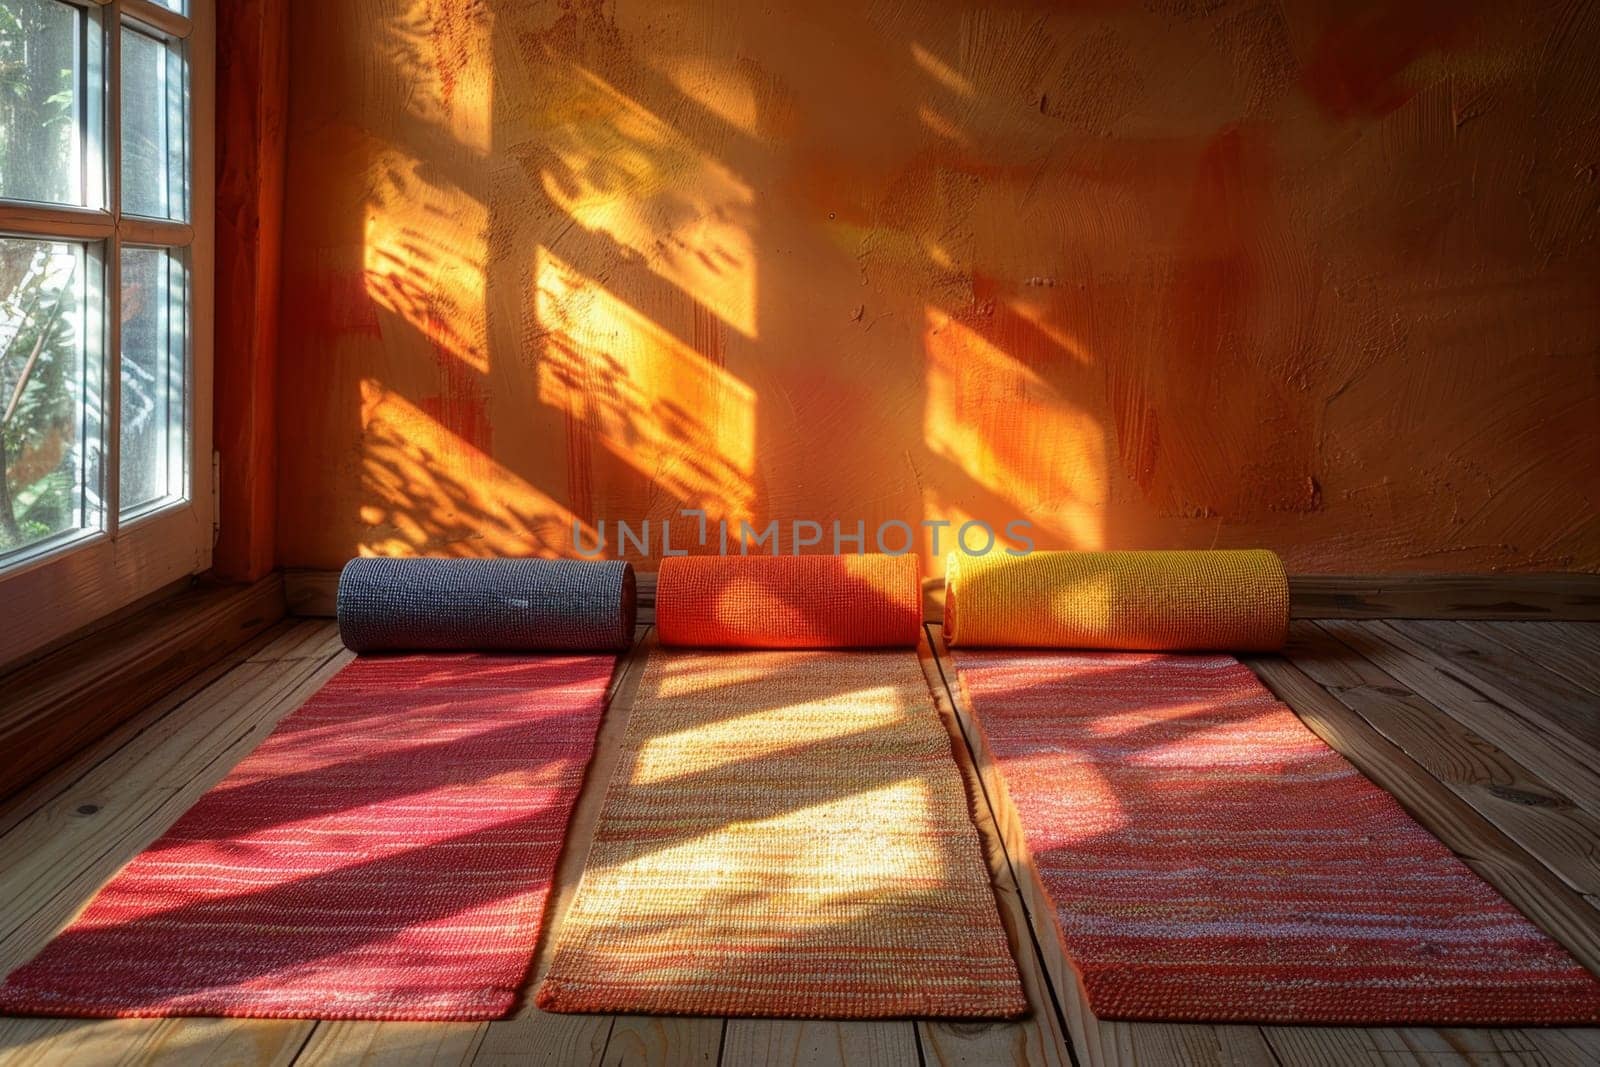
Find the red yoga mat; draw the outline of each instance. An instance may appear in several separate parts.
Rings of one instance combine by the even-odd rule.
[[[1384,1025],[1593,1024],[1600,1021],[1600,983],[1268,692],[1249,669],[1229,656],[955,650],[958,677],[1021,821],[1029,852],[1053,903],[1064,951],[1080,975],[1094,1014],[1106,1019]]]
[[[1600,1021],[1600,983],[1274,697],[1249,669],[1230,656],[1113,651],[993,651],[973,645],[1039,645],[1041,626],[1081,647],[1155,649],[1277,647],[1287,613],[1287,585],[1276,557],[1259,552],[1040,553],[1028,558],[965,563],[947,591],[948,616],[964,621],[952,638],[957,675],[1021,821],[1029,852],[1055,908],[1059,934],[1097,1017],[1116,1019],[1393,1025],[1591,1024]]]
[[[513,1008],[529,967],[570,813],[592,751],[614,656],[449,655],[360,658],[346,667],[99,893],[75,922],[0,987],[0,1013],[105,1017],[199,1015],[342,1019],[473,1020],[503,1017]]]

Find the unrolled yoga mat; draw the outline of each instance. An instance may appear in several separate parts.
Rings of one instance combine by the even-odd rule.
[[[970,649],[964,636],[953,653],[959,681],[1021,822],[1029,852],[1054,906],[1064,951],[1080,975],[1095,1015],[1113,1019],[1395,1025],[1578,1024],[1600,1022],[1600,984],[1559,945],[1546,936],[1271,695],[1248,668],[1229,656]],[[1003,603],[970,604],[958,583],[956,615],[1003,619]],[[988,635],[1021,644],[1031,623],[1020,615]]]
[[[844,651],[653,651],[647,664],[579,887],[557,934],[554,958],[536,999],[547,1010],[841,1018],[915,1016],[1010,1017],[1026,1009],[959,770],[914,649]],[[863,619],[887,602],[914,611],[919,595],[914,565],[840,559],[828,587],[834,610]],[[776,614],[775,644],[822,633],[812,588],[788,590],[757,575],[756,584],[795,609]],[[672,559],[663,562],[657,600],[662,606],[680,576]],[[739,640],[750,640],[758,615],[738,627]],[[879,567],[879,581],[855,581]]]
[[[201,1015],[432,1020],[489,1019],[511,1011],[535,949],[550,882],[594,741],[614,656],[455,654],[358,657],[292,714],[164,835],[120,872],[43,952],[0,984],[0,1013],[95,1016]],[[589,592],[511,606],[506,610],[557,624],[552,630],[523,629],[514,644],[571,643],[580,629],[558,625],[564,611],[583,614],[582,628],[604,647],[621,620],[594,609],[612,598],[624,565],[590,566],[566,574]],[[426,611],[432,561],[392,561],[387,588],[405,591],[397,615],[418,617]],[[505,574],[455,571],[440,594],[444,618],[468,600],[486,601],[506,591]],[[364,646],[383,622],[371,599],[361,602],[354,645]],[[537,581],[517,583],[515,598],[540,587]]]

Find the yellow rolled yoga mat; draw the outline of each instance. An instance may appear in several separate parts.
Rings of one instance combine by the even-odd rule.
[[[951,647],[1001,646],[1163,651],[1269,651],[1283,647],[1287,634],[1289,597],[1286,574],[1279,558],[1270,550],[1216,550],[1212,551],[1139,551],[1037,552],[1024,556],[996,554],[976,558],[953,553],[947,558],[944,633]]]

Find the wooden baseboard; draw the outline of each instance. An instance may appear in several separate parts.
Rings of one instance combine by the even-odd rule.
[[[282,573],[287,614],[292,616],[305,617],[335,617],[338,572],[308,569],[285,569]]]
[[[1290,576],[1291,614],[1293,618],[1381,618],[1600,621],[1600,575],[1583,573],[1554,574],[1440,574],[1369,576],[1312,574]],[[289,613],[313,618],[334,616],[337,572],[310,570],[289,570],[283,574]],[[924,609],[928,621],[941,621],[944,582],[936,578],[924,580]],[[638,576],[641,622],[653,618],[656,574],[642,571]]]
[[[1423,619],[1600,621],[1600,573],[1547,573],[1543,574],[1427,574],[1382,576],[1308,575],[1290,576],[1291,614],[1296,618],[1418,618]]]
[[[197,583],[0,676],[0,691],[6,694],[0,714],[0,751],[8,754],[0,769],[0,799],[15,793],[75,752],[107,734],[138,711],[284,616],[283,580],[274,573],[251,585]]]

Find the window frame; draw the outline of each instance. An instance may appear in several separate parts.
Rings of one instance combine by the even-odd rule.
[[[97,448],[101,499],[98,522],[30,545],[0,568],[0,665],[13,662],[166,586],[210,568],[216,521],[216,491],[212,428],[214,257],[215,0],[189,0],[182,15],[150,0],[52,0],[85,11],[88,40],[99,43],[98,55],[84,55],[84,120],[90,131],[82,155],[85,208],[0,199],[0,236],[82,243],[87,261],[100,263],[86,290],[104,293],[98,305],[86,299],[87,314],[104,317],[87,341],[85,360],[98,360],[102,386],[97,439],[86,439],[86,447]],[[121,330],[120,326],[122,245],[165,248],[186,260],[188,331],[184,339],[187,493],[123,516],[120,504]],[[123,25],[179,45],[186,52],[189,101],[187,223],[121,213],[121,53]],[[96,85],[93,64],[100,63],[105,77]]]

